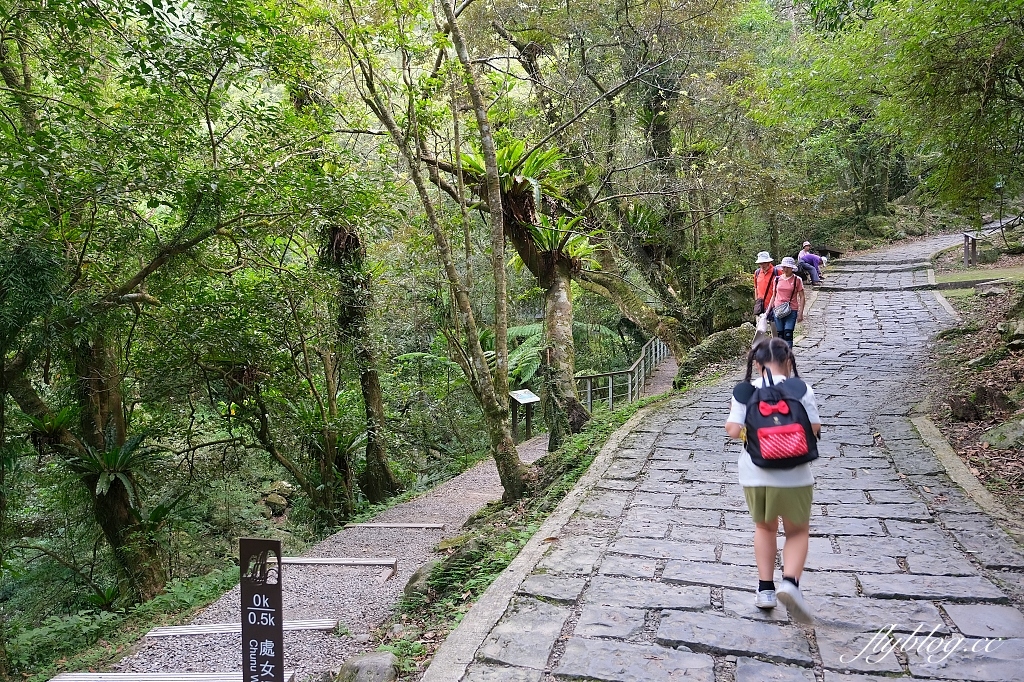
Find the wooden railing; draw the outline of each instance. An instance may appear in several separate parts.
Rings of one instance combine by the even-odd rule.
[[[595,403],[606,403],[609,409],[614,409],[615,405],[627,404],[642,397],[648,379],[660,363],[670,355],[667,345],[658,338],[654,338],[643,346],[638,358],[629,369],[612,372],[576,377],[577,387],[581,400],[587,407],[588,411],[593,411]]]

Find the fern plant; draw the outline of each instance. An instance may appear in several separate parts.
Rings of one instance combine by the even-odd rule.
[[[100,449],[86,444],[84,451],[75,458],[75,467],[85,474],[96,475],[95,493],[98,497],[107,494],[114,481],[120,481],[127,491],[131,507],[137,508],[139,495],[136,479],[145,469],[159,461],[165,449],[159,446],[142,444],[148,434],[136,434],[126,439],[123,445],[105,449]]]

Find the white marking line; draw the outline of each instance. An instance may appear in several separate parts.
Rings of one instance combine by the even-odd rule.
[[[162,637],[241,632],[241,623],[217,623],[180,626],[157,627],[149,631],[145,637]],[[301,620],[291,621],[285,620],[282,625],[284,631],[315,630],[329,631],[337,628],[338,620]]]

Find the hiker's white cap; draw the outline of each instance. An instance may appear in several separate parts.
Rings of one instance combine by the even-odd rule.
[[[802,246],[811,246],[811,242],[807,241],[803,242]]]
[[[784,268],[796,268],[796,262],[792,257],[786,256],[781,260],[780,266]]]
[[[757,264],[773,262],[773,259],[768,251],[762,251],[757,254],[757,258],[755,262]]]

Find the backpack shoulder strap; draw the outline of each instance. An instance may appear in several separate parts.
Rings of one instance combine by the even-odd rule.
[[[755,387],[748,382],[741,382],[736,384],[733,390],[733,397],[741,404],[746,405],[755,392]]]

